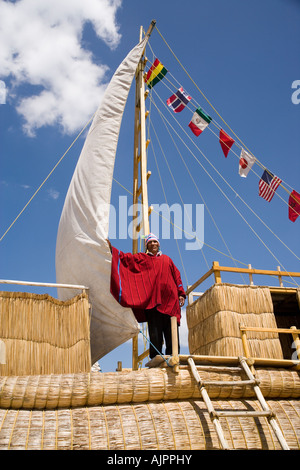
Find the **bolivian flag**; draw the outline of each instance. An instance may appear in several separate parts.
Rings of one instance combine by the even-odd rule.
[[[149,88],[151,88],[164,78],[167,72],[167,70],[160,61],[156,58],[154,62],[149,70],[146,75],[145,80],[146,83]]]

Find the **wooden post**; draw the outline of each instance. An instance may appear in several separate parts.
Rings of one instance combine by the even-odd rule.
[[[221,277],[221,273],[219,269],[218,270],[219,266],[219,262],[215,261],[213,263],[213,269],[215,278],[215,282],[217,283],[221,283],[222,282]]]
[[[132,249],[133,253],[138,253],[138,234],[142,226],[144,236],[150,232],[149,221],[148,193],[147,182],[151,173],[147,171],[147,159],[146,150],[149,143],[146,143],[146,119],[148,115],[145,110],[145,98],[149,95],[145,92],[144,79],[144,70],[146,59],[143,53],[136,72],[135,108],[134,127],[134,157],[133,180],[133,242]],[[138,335],[133,339],[132,352],[132,366],[133,370],[138,370]],[[142,221],[141,226],[137,224],[138,208],[138,202],[141,195],[142,213]],[[152,22],[147,34],[150,34],[156,22]],[[139,40],[141,41],[143,37],[143,29],[141,26]],[[140,186],[139,183],[139,172],[140,174]]]
[[[278,275],[279,283],[280,287],[283,287],[282,276],[280,275]],[[280,266],[277,266],[277,270],[280,272],[281,271]]]
[[[249,272],[249,277],[250,285],[251,285],[255,284],[253,282],[253,277],[252,273]],[[248,265],[249,270],[253,269],[252,268],[251,264]]]
[[[178,336],[177,319],[174,315],[171,318],[171,324],[172,344],[172,357],[170,363],[173,367],[173,371],[177,373],[179,372],[179,366],[178,345]]]
[[[255,374],[255,370],[253,366],[253,361],[250,355],[250,351],[246,333],[246,330],[242,327],[244,326],[240,326],[241,336],[245,356],[253,374]]]

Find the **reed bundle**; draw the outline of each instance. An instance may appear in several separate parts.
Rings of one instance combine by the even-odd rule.
[[[136,450],[140,449],[145,450],[216,450],[220,448],[218,439],[203,400],[191,399],[190,400],[154,402],[86,407],[40,411],[36,410],[0,410],[0,449],[53,450]],[[220,418],[225,437],[232,449],[250,449],[279,450],[280,446],[266,418]],[[278,423],[290,448],[295,450],[300,448],[300,400],[267,400],[269,408],[276,413]],[[221,400],[213,400],[214,407],[218,410],[260,410],[259,403],[254,399],[232,400]]]
[[[191,354],[226,356],[239,356],[244,354],[239,326],[265,327],[276,328],[276,322],[273,310],[273,304],[269,288],[253,286],[238,286],[223,284],[215,284],[191,305],[187,307],[187,322],[189,330],[189,347]],[[281,359],[283,356],[279,338],[277,333],[266,333],[254,331],[247,333],[250,351],[252,357],[276,358]]]
[[[196,398],[200,398],[200,392],[189,368],[181,368],[178,374],[174,374],[171,369],[144,369],[137,371],[113,373],[90,373],[34,376],[0,377],[0,409],[37,409],[41,410],[116,404],[150,402],[165,400],[180,400]],[[256,376],[260,381],[260,386],[264,396],[272,398],[300,398],[300,381],[299,372],[285,369],[270,369],[256,368]],[[238,398],[254,397],[253,387],[247,386],[229,386],[207,385],[208,394],[213,398],[232,399]],[[201,379],[209,381],[232,381],[245,380],[238,371],[217,371],[201,370]]]
[[[7,292],[0,292],[0,338],[4,342],[6,351],[6,364],[0,364],[0,375],[4,376],[15,375],[30,375],[72,373],[83,371],[89,371],[91,367],[90,350],[90,331],[89,302],[86,294],[81,294],[65,302],[53,298],[47,294],[41,295],[29,293]]]

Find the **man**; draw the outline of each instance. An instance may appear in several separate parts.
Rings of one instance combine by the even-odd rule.
[[[184,305],[186,295],[182,283],[180,273],[171,258],[161,253],[159,240],[154,234],[150,233],[145,240],[146,252],[134,254],[121,252],[114,247],[108,241],[112,254],[111,287],[111,293],[122,306],[131,308],[139,322],[147,321],[150,335],[150,359],[162,352],[163,338],[166,344],[166,355],[171,355],[172,351],[171,322],[171,316],[176,316],[178,327],[180,323],[181,313],[180,307]],[[178,339],[178,350],[180,348]]]

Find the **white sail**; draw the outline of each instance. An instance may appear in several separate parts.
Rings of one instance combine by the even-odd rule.
[[[93,363],[118,346],[137,334],[140,329],[131,309],[121,307],[110,293],[111,254],[105,240],[108,236],[109,224],[109,208],[114,165],[120,127],[126,102],[132,81],[147,40],[146,36],[127,56],[116,71],[107,89],[95,116],[84,145],[73,176],[66,198],[59,225],[56,249],[56,274],[58,283],[86,285],[89,289],[89,297],[92,308],[91,315],[91,358]],[[61,300],[66,300],[79,292],[67,289],[59,289],[58,295]]]

